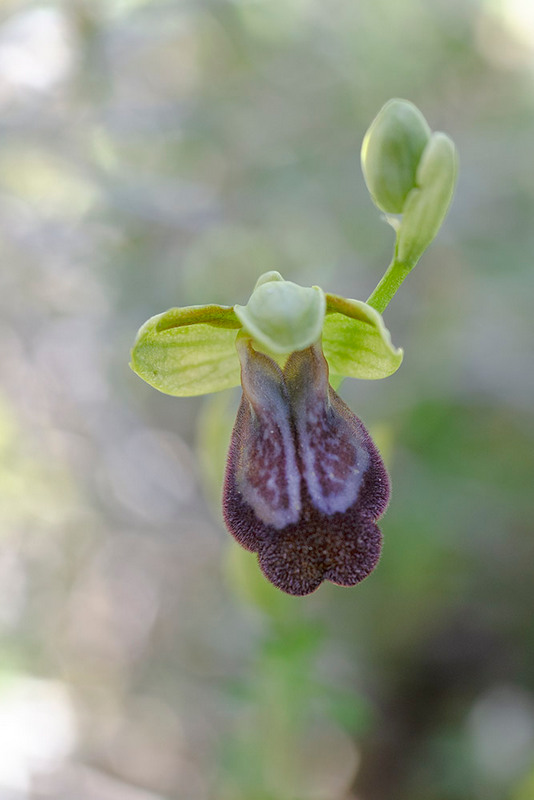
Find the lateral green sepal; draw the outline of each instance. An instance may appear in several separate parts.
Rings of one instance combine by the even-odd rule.
[[[381,315],[373,308],[364,302],[345,298],[326,293],[327,308],[322,335],[323,351],[329,365],[332,376],[343,376],[364,379],[378,379],[387,377],[395,372],[402,362],[403,350],[393,347],[390,334],[384,323]]]
[[[235,346],[236,334],[241,325],[232,308],[211,304],[211,305],[174,308],[151,318],[140,328],[131,355],[131,368],[141,378],[160,391],[175,396],[192,396],[210,393],[240,385],[240,365]]]
[[[239,329],[241,325],[232,307],[213,304],[201,305],[178,308],[173,308],[157,316],[158,317],[157,328],[158,332],[164,331],[172,328],[201,323],[209,324],[213,326],[231,329]]]

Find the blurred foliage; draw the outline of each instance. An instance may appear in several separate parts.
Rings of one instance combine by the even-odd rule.
[[[533,404],[534,32],[530,5],[512,0],[404,0],[42,0],[5,0],[0,5],[0,706],[0,797],[4,800],[222,800],[531,800],[534,764]],[[237,396],[221,394],[218,407],[159,395],[128,370],[128,349],[141,322],[175,304],[245,302],[259,274],[275,268],[291,280],[364,300],[388,263],[394,236],[369,199],[360,170],[359,151],[365,128],[390,96],[407,97],[420,107],[432,128],[449,132],[460,151],[460,183],[446,226],[386,312],[386,323],[406,355],[401,370],[384,382],[345,381],[342,394],[367,425],[384,430],[393,484],[382,562],[371,578],[353,590],[326,586],[300,601],[271,593],[248,554],[234,551],[218,517],[217,486]]]

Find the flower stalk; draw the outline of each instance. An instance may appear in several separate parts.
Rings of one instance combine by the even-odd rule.
[[[386,309],[395,294],[411,270],[411,268],[399,262],[394,258],[388,267],[384,275],[367,300],[367,304],[381,313]]]

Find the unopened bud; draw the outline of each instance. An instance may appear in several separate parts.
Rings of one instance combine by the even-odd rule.
[[[450,138],[443,133],[438,132],[433,134],[423,154],[416,173],[416,187],[409,193],[403,211],[403,216],[397,240],[397,260],[407,266],[412,267],[435,237],[446,215],[452,199],[457,175],[457,156],[454,144]]]
[[[394,98],[385,104],[373,121],[364,138],[361,156],[363,174],[369,191],[374,202],[383,211],[389,214],[402,214],[407,196],[416,184],[416,173],[424,150],[430,139],[431,131],[421,112],[409,101]]]

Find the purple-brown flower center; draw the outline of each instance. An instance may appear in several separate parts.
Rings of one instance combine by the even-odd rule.
[[[243,394],[232,436],[227,465],[223,502],[225,521],[230,531],[240,544],[258,554],[260,566],[267,578],[284,591],[298,596],[313,592],[324,579],[342,585],[355,585],[370,573],[378,561],[381,545],[381,534],[374,521],[384,512],[389,496],[389,479],[376,447],[362,424],[328,384],[328,367],[319,345],[291,354],[283,370],[269,357],[254,350],[249,340],[243,339],[237,343],[241,362]]]

